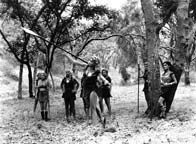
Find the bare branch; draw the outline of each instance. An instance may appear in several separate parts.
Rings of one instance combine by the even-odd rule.
[[[126,39],[125,36],[124,36],[120,34],[113,34],[115,35],[111,35],[107,37],[101,38],[93,38],[85,42],[83,46],[81,48],[77,53],[77,55],[81,55],[79,54],[85,49],[87,45],[91,43],[92,41],[105,40],[106,40],[113,37],[121,37]],[[129,41],[128,39],[127,41]]]
[[[159,47],[162,49],[163,49],[174,52],[175,54],[177,52],[175,48],[174,47],[170,47],[168,46],[169,47],[163,46]]]
[[[14,51],[13,53],[13,48],[9,41],[8,41],[6,37],[0,28],[0,33],[4,40],[7,44],[10,50],[14,55],[17,60],[21,63],[27,63],[27,62],[20,59]]]

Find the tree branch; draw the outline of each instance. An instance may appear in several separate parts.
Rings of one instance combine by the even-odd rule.
[[[81,48],[77,53],[77,55],[81,55],[79,54],[85,49],[87,45],[91,43],[92,41],[105,40],[106,40],[112,37],[122,37],[126,39],[125,36],[124,36],[120,34],[113,34],[115,35],[111,35],[107,37],[101,38],[93,38],[85,42],[84,44]],[[128,39],[127,41],[129,41]]]
[[[27,62],[20,59],[14,51],[13,53],[13,47],[12,46],[5,36],[1,29],[0,28],[0,33],[4,40],[7,44],[10,50],[14,55],[17,60],[21,63],[25,63],[23,64],[27,63]]]

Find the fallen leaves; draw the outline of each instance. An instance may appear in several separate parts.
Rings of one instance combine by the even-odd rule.
[[[173,143],[190,143],[196,140],[196,105],[195,107],[196,98],[193,97],[189,98],[189,97],[182,101],[181,97],[178,97],[179,93],[178,92],[171,112],[167,115],[167,119],[153,119],[151,122],[148,118],[144,117],[142,113],[145,109],[145,100],[141,98],[140,107],[141,112],[137,115],[136,104],[136,97],[130,97],[129,94],[134,94],[135,90],[134,85],[132,88],[124,87],[118,87],[113,91],[113,96],[111,100],[113,113],[110,119],[106,113],[107,122],[105,130],[99,122],[95,125],[87,125],[84,116],[82,100],[77,97],[76,104],[76,120],[69,123],[66,122],[65,117],[64,104],[58,93],[51,98],[51,120],[47,122],[41,120],[39,105],[36,113],[31,112],[34,100],[25,97],[23,100],[11,99],[1,101],[1,107],[0,112],[2,120],[0,124],[0,133],[2,137],[0,143],[9,144],[90,144],[142,144]],[[181,89],[185,89],[185,87],[181,87]],[[116,89],[118,92],[114,93]]]

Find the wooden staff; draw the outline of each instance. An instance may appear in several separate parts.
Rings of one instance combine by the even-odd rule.
[[[139,91],[140,77],[140,65],[138,61],[138,92],[137,105],[137,111],[139,114]]]

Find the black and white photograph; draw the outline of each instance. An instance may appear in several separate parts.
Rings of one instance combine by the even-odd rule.
[[[0,0],[0,144],[196,144],[196,0]]]

